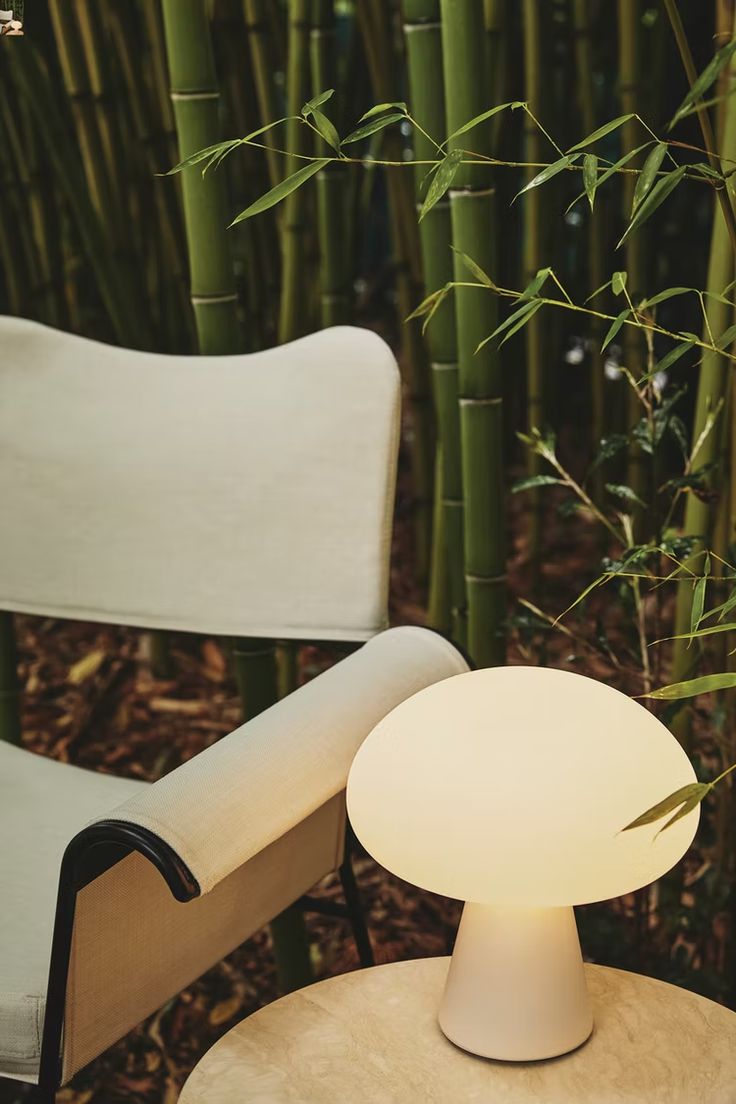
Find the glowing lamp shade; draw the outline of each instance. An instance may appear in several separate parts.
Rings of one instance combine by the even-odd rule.
[[[421,887],[466,901],[440,1013],[440,1026],[454,1042],[475,1053],[500,1059],[527,1060],[563,1054],[588,1038],[592,1024],[572,906],[617,896],[649,884],[676,863],[692,841],[700,817],[697,809],[661,834],[661,823],[622,833],[622,828],[670,792],[696,780],[692,767],[677,741],[648,710],[619,691],[575,673],[547,668],[513,666],[468,672],[430,686],[399,705],[378,724],[358,751],[348,779],[347,798],[351,822],[364,847],[391,872]]]

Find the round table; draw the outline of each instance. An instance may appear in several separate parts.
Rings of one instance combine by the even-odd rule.
[[[736,1100],[736,1014],[686,990],[639,975],[599,966],[585,965],[595,1020],[593,1035],[580,1049],[558,1058],[530,1063],[505,1063],[477,1057],[458,1049],[441,1034],[436,1017],[450,958],[435,958],[384,965],[331,978],[284,997],[247,1018],[221,1039],[196,1066],[180,1095],[180,1104],[458,1104],[734,1104]]]

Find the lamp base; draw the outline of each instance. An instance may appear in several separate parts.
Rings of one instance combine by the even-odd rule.
[[[522,1061],[547,1059],[575,1049],[590,1036],[593,1025],[573,908],[503,909],[468,902],[464,908],[439,1014],[440,1028],[453,1043],[477,1055],[501,1060]]]

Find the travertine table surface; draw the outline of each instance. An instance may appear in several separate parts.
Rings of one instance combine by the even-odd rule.
[[[688,991],[632,973],[588,965],[586,971],[596,1024],[591,1039],[574,1053],[542,1062],[511,1064],[479,1058],[459,1050],[443,1036],[435,1019],[450,959],[435,958],[384,965],[332,978],[298,991],[258,1011],[224,1036],[195,1067],[180,1096],[180,1104],[459,1104],[691,1104],[736,1104],[736,1014]]]

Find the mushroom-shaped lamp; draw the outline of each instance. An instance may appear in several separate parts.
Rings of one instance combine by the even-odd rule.
[[[587,1040],[593,1026],[572,905],[612,898],[647,885],[672,867],[691,843],[700,817],[697,808],[662,833],[658,823],[625,832],[621,830],[664,796],[696,780],[692,766],[677,741],[653,714],[619,691],[576,673],[540,667],[510,666],[463,673],[426,688],[399,705],[374,728],[357,753],[348,779],[347,798],[350,822],[367,850],[390,871],[420,887],[466,901],[439,1014],[439,1023],[447,1038],[470,1052],[497,1059],[532,1060],[563,1054]]]

